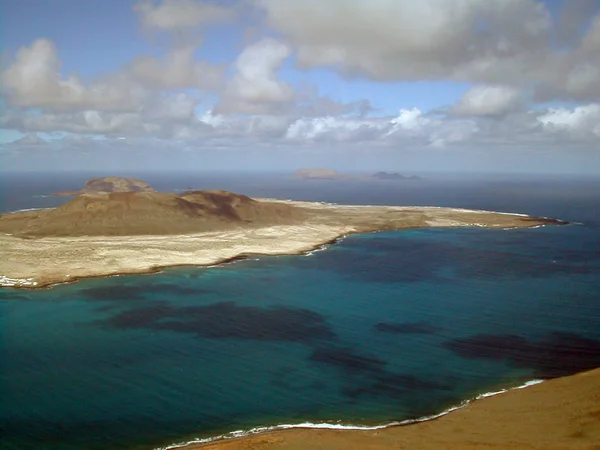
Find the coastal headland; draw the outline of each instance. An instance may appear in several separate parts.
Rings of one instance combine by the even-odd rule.
[[[85,192],[57,208],[0,214],[0,286],[35,288],[91,277],[153,272],[165,267],[185,265],[213,265],[252,255],[304,254],[349,234],[426,227],[462,227],[515,228],[565,224],[560,220],[516,214],[439,207],[357,206],[270,199],[256,199],[224,191],[188,191],[180,194],[156,192],[147,189],[126,192]]]
[[[596,450],[600,448],[600,368],[570,376],[547,381],[520,389],[514,389],[495,395],[475,400],[465,406],[434,419],[403,425],[398,425],[380,429],[358,430],[345,430],[310,428],[297,428],[283,429],[239,438],[225,439],[202,444],[191,444],[175,448],[211,450],[290,450],[321,449],[333,450],[360,449],[379,450],[402,449],[436,450],[443,449],[557,449]]]

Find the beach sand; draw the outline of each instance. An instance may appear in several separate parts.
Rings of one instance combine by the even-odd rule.
[[[161,268],[185,265],[204,266],[218,264],[248,255],[276,255],[305,253],[349,234],[412,228],[473,226],[491,228],[519,228],[561,223],[552,219],[530,217],[524,215],[434,207],[357,206],[333,205],[320,203],[260,199],[264,201],[286,203],[302,210],[303,219],[293,224],[248,226],[188,234],[179,234],[120,236],[57,236],[35,237],[0,234],[0,286],[38,288],[88,277],[155,272]],[[43,213],[33,212],[20,213],[26,220],[30,216]],[[16,216],[9,214],[6,219],[15,220]]]
[[[515,389],[493,396],[474,401],[466,406],[434,420],[406,425],[366,431],[299,428],[276,431],[235,439],[229,439],[200,445],[191,444],[184,449],[221,450],[290,450],[325,449],[329,450],[356,449],[385,450],[392,449],[431,450],[458,449],[561,449],[600,450],[600,368],[571,376],[547,381],[521,389]]]

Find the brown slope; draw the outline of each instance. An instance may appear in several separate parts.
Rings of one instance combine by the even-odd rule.
[[[149,192],[122,192],[83,194],[55,209],[0,215],[0,232],[33,237],[54,236],[135,235],[151,234],[155,235],[172,234],[180,234],[227,229],[243,226],[263,226],[298,223],[304,220],[304,213],[299,208],[279,203],[258,202],[248,197],[224,191],[190,191],[179,195],[171,193]]]

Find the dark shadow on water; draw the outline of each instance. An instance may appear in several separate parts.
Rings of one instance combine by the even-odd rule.
[[[429,380],[412,375],[395,373],[386,369],[386,362],[374,356],[362,355],[349,348],[332,346],[315,349],[309,358],[312,362],[328,365],[338,370],[342,384],[342,392],[349,400],[353,401],[362,396],[397,398],[403,398],[409,393],[417,391],[428,391],[451,390],[451,385]]]
[[[30,300],[27,296],[8,291],[5,289],[1,291],[0,292],[0,300],[7,301],[26,301]]]
[[[450,385],[426,380],[415,376],[409,375],[390,373],[385,373],[373,377],[372,383],[367,383],[357,387],[345,389],[345,394],[350,397],[355,398],[363,395],[378,396],[384,396],[392,398],[405,398],[408,393],[416,391],[425,391],[438,390],[448,391],[452,389]]]
[[[347,348],[341,347],[326,347],[315,349],[311,355],[310,360],[339,368],[347,372],[355,373],[358,372],[380,372],[384,370],[385,362],[375,357],[361,355]]]
[[[129,301],[144,300],[153,295],[186,296],[207,294],[207,290],[196,288],[192,288],[176,284],[162,283],[150,284],[130,285],[125,285],[113,284],[105,286],[82,289],[78,291],[88,299],[106,302],[124,302]]]
[[[475,359],[505,360],[516,367],[529,368],[533,369],[536,377],[543,378],[552,378],[570,375],[578,372],[600,367],[600,341],[587,338],[572,333],[554,332],[549,334],[539,341],[531,341],[521,336],[508,334],[503,335],[481,334],[466,338],[446,341],[443,345],[464,358]]]
[[[393,334],[434,334],[442,330],[444,328],[422,321],[418,322],[407,322],[399,323],[381,322],[375,325],[374,329],[381,332]]]
[[[213,339],[232,338],[269,341],[283,341],[309,343],[321,340],[333,339],[335,335],[324,316],[310,310],[280,306],[264,308],[252,306],[240,306],[232,302],[221,302],[205,306],[174,307],[164,302],[157,302],[151,306],[132,309],[118,313],[107,319],[97,322],[102,325],[120,329],[149,329],[194,334],[200,337]]]

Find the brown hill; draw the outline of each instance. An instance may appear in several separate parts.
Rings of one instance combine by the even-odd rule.
[[[87,181],[83,189],[75,191],[62,191],[54,193],[53,195],[62,196],[73,196],[85,193],[97,193],[128,192],[155,192],[154,188],[144,181],[134,178],[129,178],[110,176],[108,177],[98,178],[94,178]]]
[[[137,191],[133,192],[89,193],[80,195],[61,206],[54,209],[5,214],[0,216],[0,232],[32,237],[53,236],[177,234],[182,234],[248,226],[264,226],[299,223],[304,220],[305,214],[302,209],[286,204],[257,201],[245,196],[223,191],[189,191],[182,194]]]

